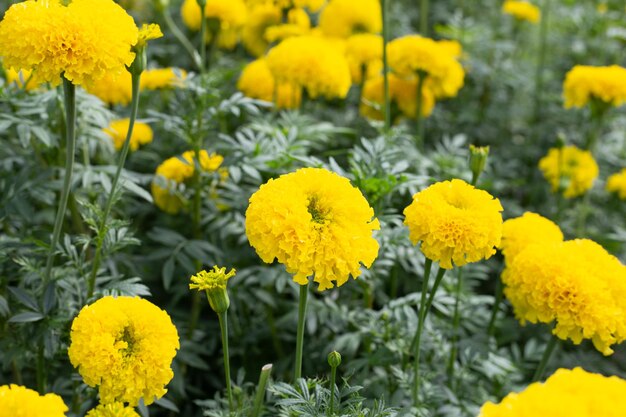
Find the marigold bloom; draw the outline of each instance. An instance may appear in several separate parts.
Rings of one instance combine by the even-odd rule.
[[[349,180],[325,169],[313,168],[303,168],[275,179],[270,180],[251,196],[249,206],[246,212],[246,233],[249,241],[264,262],[271,263],[275,259],[286,266],[287,272],[294,274],[294,281],[301,285],[307,285],[309,276],[314,275],[314,280],[322,291],[333,287],[333,281],[340,287],[351,277],[356,278],[361,274],[361,264],[369,268],[377,256],[379,244],[372,236],[372,232],[380,227],[372,209],[360,191],[351,185]]]
[[[459,179],[436,183],[414,195],[412,203],[404,210],[405,222],[409,229],[411,241],[415,244],[421,241],[421,250],[428,259],[439,263],[441,268],[452,269],[454,264],[459,266],[489,258],[494,254],[502,236],[502,207],[499,201],[485,191],[476,188]]]
[[[275,4],[282,9],[287,9],[295,7],[298,8],[306,8],[313,12],[317,12],[326,2],[326,0],[274,0]],[[268,1],[266,0],[258,0],[261,1]]]
[[[104,77],[97,81],[91,83],[85,87],[86,91],[97,97],[105,103],[111,105],[119,105],[124,106],[129,104],[132,98],[132,85],[131,76],[129,72],[125,70],[119,74],[107,73]]]
[[[170,214],[176,214],[182,209],[184,203],[180,195],[181,188],[194,174],[194,151],[186,151],[179,157],[173,157],[166,160],[156,168],[155,179],[152,183],[151,189],[155,205],[164,211]],[[199,164],[204,171],[211,172],[218,170],[223,161],[223,156],[214,153],[210,154],[205,150],[201,150],[199,157]]]
[[[358,84],[365,80],[381,74],[383,65],[382,61],[383,41],[381,35],[367,34],[356,34],[347,39],[345,54],[349,64],[353,83]]]
[[[301,89],[295,88],[288,84],[281,84],[277,87],[274,79],[268,67],[265,59],[261,58],[249,63],[243,70],[237,84],[237,88],[248,97],[275,103],[277,108],[285,108],[290,109],[299,107],[301,102]]]
[[[388,53],[389,65],[396,74],[401,77],[409,77],[419,74],[426,74],[425,87],[431,89],[437,98],[455,97],[464,83],[464,72],[463,68],[457,59],[460,53],[458,44],[442,41],[438,42],[418,35],[408,35],[391,41],[388,46]]]
[[[573,198],[584,194],[592,187],[595,180],[599,174],[599,168],[590,151],[582,150],[574,146],[566,146],[561,148],[553,148],[549,150],[548,154],[539,161],[539,167],[547,181],[551,184],[553,192],[558,192],[562,189],[564,198]]]
[[[264,34],[265,40],[271,43],[276,43],[288,38],[305,35],[310,32],[311,24],[309,16],[303,9],[298,8],[296,9],[292,9],[287,12],[287,18],[286,23],[274,25],[267,28]]]
[[[237,43],[239,31],[246,22],[248,11],[246,4],[243,0],[208,0],[205,9],[205,17],[208,19],[215,19],[219,21],[220,28],[217,41],[218,46],[227,49],[232,49]],[[196,0],[184,0],[181,9],[181,16],[185,24],[190,30],[197,31],[201,29],[201,10]],[[207,36],[211,34],[207,33]]]
[[[405,116],[412,119],[416,117],[417,107],[417,78],[403,79],[389,73],[389,96],[392,103],[392,119],[397,122],[399,115],[394,114],[394,104],[401,113]],[[383,75],[379,75],[366,81],[363,88],[360,112],[363,116],[377,120],[384,120],[384,79]],[[423,118],[431,115],[435,105],[435,101],[434,96],[429,89],[422,89],[422,105],[421,110]]]
[[[88,412],[85,417],[140,417],[138,413],[131,407],[126,407],[123,403],[117,402],[106,404],[101,404],[96,407]]]
[[[133,62],[135,56],[130,47],[138,41],[138,30],[133,20],[121,7],[111,0],[74,0],[67,7],[53,0],[36,0],[20,2],[11,6],[0,23],[0,52],[5,64],[10,67],[34,70],[39,80],[59,84],[61,74],[72,83],[79,85],[86,84],[99,79],[108,73],[119,74]]]
[[[215,312],[219,314],[226,312],[230,305],[229,297],[226,288],[228,279],[232,278],[236,273],[235,269],[231,269],[227,274],[225,267],[220,268],[214,265],[213,269],[208,271],[204,270],[191,277],[190,289],[195,289],[199,291],[205,291],[210,305]]]
[[[161,68],[149,69],[143,72],[140,79],[140,90],[153,90],[173,88],[182,87],[187,76],[187,72],[182,69],[174,68],[168,67],[170,68]]]
[[[120,150],[125,142],[131,120],[127,118],[112,121],[108,128],[102,129],[112,140],[116,150]],[[137,122],[134,125],[132,134],[130,140],[130,150],[135,151],[142,145],[152,142],[153,138],[153,131],[147,123]]]
[[[330,0],[321,13],[319,22],[319,26],[325,35],[331,37],[335,37],[346,38],[354,34],[362,32],[371,33],[379,33],[382,29],[382,12],[379,0]]]
[[[620,199],[626,200],[626,167],[618,173],[616,173],[610,176],[607,181],[606,188],[607,192],[617,193]]]
[[[572,370],[559,369],[543,383],[537,382],[530,385],[523,391],[519,393],[510,393],[498,405],[488,401],[482,408],[478,417],[569,417],[622,417],[626,408],[626,381],[615,376],[608,377],[598,374],[590,373],[580,368],[576,368]]]
[[[294,88],[304,88],[312,99],[321,96],[328,98],[345,98],[351,85],[350,72],[348,64],[344,56],[330,43],[324,39],[312,36],[301,36],[287,39],[270,50],[266,58],[268,66],[276,81],[281,84],[289,84]]]
[[[167,391],[165,387],[173,377],[171,363],[179,346],[179,340],[176,328],[167,313],[148,301],[137,297],[115,297],[107,296],[83,308],[73,322],[71,329],[71,342],[68,352],[72,365],[78,369],[86,384],[92,387],[99,386],[100,403],[125,402],[135,406],[142,397],[147,406],[157,398],[161,398]]]
[[[20,417],[65,417],[65,413],[68,409],[61,397],[55,394],[51,393],[41,396],[35,391],[22,386],[12,384],[0,386],[0,410],[3,416]]]
[[[505,285],[504,293],[511,302],[516,316],[521,323],[530,322],[556,323],[553,333],[562,340],[570,339],[577,345],[584,339],[590,339],[596,348],[606,356],[613,352],[610,346],[626,339],[626,269],[618,259],[608,253],[598,243],[585,239],[579,239],[565,242],[531,244],[514,257],[502,273],[502,280]]]
[[[538,7],[527,1],[506,0],[502,7],[502,12],[513,16],[518,20],[527,21],[533,23],[538,23],[541,17],[541,11]]]
[[[502,252],[507,263],[512,262],[514,258],[528,246],[531,244],[552,243],[562,242],[564,238],[561,229],[552,221],[538,214],[530,212],[525,212],[522,216],[506,220],[503,224],[502,231],[502,239],[499,248]]]
[[[600,67],[577,65],[570,70],[566,75],[563,86],[563,94],[566,108],[577,107],[583,107],[591,101],[596,100],[608,105],[617,107],[623,105],[626,101],[626,68],[615,65],[610,66]]]
[[[306,34],[310,28],[310,20],[307,13],[302,9],[290,9],[287,13],[287,20],[285,24],[282,24],[282,9],[273,3],[262,3],[250,9],[248,20],[242,30],[241,37],[246,50],[253,55],[259,57],[265,54],[271,42],[279,41],[292,36],[298,36]]]
[[[21,70],[17,71],[12,68],[6,68],[5,66],[4,71],[7,83],[8,84],[15,83],[18,87],[26,90],[27,91],[32,91],[38,88],[40,84],[40,81],[36,79],[32,71],[28,70]]]

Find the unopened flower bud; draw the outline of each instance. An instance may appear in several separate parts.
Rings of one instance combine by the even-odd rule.
[[[337,368],[341,363],[341,356],[339,352],[335,351],[334,351],[330,353],[329,354],[327,360],[328,360],[328,364],[333,368]]]
[[[478,178],[484,170],[488,159],[489,151],[489,146],[479,147],[470,144],[470,168],[473,176],[472,183],[474,184],[477,182]]]
[[[235,270],[232,268],[230,272],[226,273],[224,268],[219,268],[215,265],[211,271],[201,271],[197,274],[191,277],[191,283],[189,286],[190,289],[196,289],[200,291],[205,291],[211,308],[217,313],[220,314],[226,312],[230,305],[230,301],[226,286],[227,280],[235,275]]]

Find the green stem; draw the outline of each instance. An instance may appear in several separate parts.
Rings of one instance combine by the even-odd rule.
[[[547,49],[547,41],[548,23],[550,12],[551,0],[545,0],[541,12],[541,19],[539,35],[539,51],[537,67],[535,77],[534,111],[535,110],[534,120],[538,121],[541,114],[542,95],[544,88],[544,72]]]
[[[389,72],[388,61],[387,46],[389,38],[387,16],[387,0],[381,0],[383,35],[383,66],[384,88],[384,128],[387,133],[391,127],[391,108],[389,88]]]
[[[87,299],[91,298],[94,292],[97,274],[100,266],[103,246],[106,235],[107,221],[111,211],[117,190],[118,183],[130,148],[130,141],[138,111],[139,103],[139,89],[141,73],[131,75],[132,96],[130,117],[128,131],[120,153],[115,174],[111,184],[111,189],[107,198],[98,229],[95,254],[93,259],[92,268],[88,283]]]
[[[168,9],[164,8],[162,15],[166,25],[171,33],[172,33],[183,47],[189,54],[194,65],[198,70],[202,70],[201,57],[195,49],[192,44],[182,32],[178,26],[176,25],[171,16]]]
[[[327,414],[329,417],[334,415],[335,391],[337,367],[332,365],[331,369],[330,387],[330,402],[328,412]]]
[[[414,403],[417,404],[419,399],[419,373],[420,351],[420,347],[421,337],[425,316],[424,312],[427,299],[428,287],[428,283],[432,267],[432,262],[430,259],[426,258],[424,265],[424,272],[418,316],[418,324],[412,345],[414,352],[415,359],[414,364],[414,374],[413,397]]]
[[[218,313],[219,323],[220,324],[223,352],[225,372],[225,376],[229,408],[231,414],[234,410],[233,397],[232,393],[230,371],[229,351],[228,334],[228,329],[227,312],[225,311],[222,313]]]
[[[47,390],[46,386],[47,384],[46,379],[46,367],[44,351],[44,343],[43,338],[39,342],[38,350],[37,355],[37,375],[36,373],[37,381],[38,391],[41,395],[45,394]]]
[[[448,362],[447,374],[449,382],[452,384],[454,373],[454,365],[456,360],[458,349],[458,344],[460,337],[459,333],[460,321],[460,301],[462,289],[462,270],[460,267],[457,271],[457,282],[455,296],[455,302],[453,318],[452,337],[452,346]]]
[[[266,390],[266,386],[272,370],[272,364],[267,364],[262,367],[256,394],[252,413],[252,417],[257,417],[260,415],[265,397]]]
[[[416,92],[416,134],[415,139],[416,141],[416,145],[420,150],[424,148],[424,139],[422,134],[423,130],[422,103],[422,96],[426,74],[418,74],[418,80]]]
[[[66,154],[64,180],[58,208],[55,218],[52,238],[48,253],[45,270],[43,278],[43,287],[45,289],[50,279],[56,250],[60,237],[68,201],[72,178],[76,138],[75,127],[76,129],[76,97],[75,86],[63,76],[64,101],[66,116]]]
[[[585,149],[589,150],[593,154],[596,145],[599,138],[601,134],[604,120],[605,111],[602,110],[592,115],[592,125],[586,140]]]
[[[308,291],[308,284],[304,285],[300,285],[299,298],[298,320],[297,329],[296,351],[294,381],[302,377],[302,361],[303,349],[304,329],[306,314]]]
[[[201,38],[200,43],[200,71],[203,72],[206,68],[206,52],[207,48],[206,35],[206,25],[207,27],[206,9],[207,1],[205,0],[202,6],[201,10],[201,14],[202,18],[201,17],[200,38]]]
[[[420,9],[419,13],[420,21],[419,32],[423,37],[428,37],[428,24],[429,4],[429,0],[420,0]]]
[[[424,313],[424,319],[425,319],[433,303],[435,295],[445,274],[446,270],[440,267],[439,267],[437,275],[431,292],[430,293],[426,307]]]
[[[502,282],[498,279],[496,283],[496,293],[492,312],[488,327],[487,334],[492,337],[495,333],[495,325],[500,305],[503,299],[503,287]]]
[[[539,364],[532,379],[533,383],[534,382],[538,381],[543,378],[544,372],[552,355],[559,343],[559,339],[555,336],[551,336],[551,337],[544,351],[543,355]]]

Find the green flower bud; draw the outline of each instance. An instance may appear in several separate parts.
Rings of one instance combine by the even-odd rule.
[[[341,357],[340,353],[336,351],[332,351],[334,352],[329,353],[327,360],[328,360],[328,364],[333,368],[337,368],[341,363],[342,358]]]
[[[211,271],[202,271],[191,277],[191,283],[189,286],[190,289],[196,289],[200,291],[205,290],[210,306],[216,313],[220,314],[226,312],[230,306],[230,302],[226,286],[227,280],[235,275],[235,270],[232,268],[230,272],[226,273],[224,268],[219,268],[215,265]]]
[[[481,147],[470,145],[470,169],[473,176],[472,183],[475,184],[478,178],[484,170],[488,159],[489,151],[489,146]]]

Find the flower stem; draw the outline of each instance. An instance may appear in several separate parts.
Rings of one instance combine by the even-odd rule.
[[[183,47],[189,54],[194,65],[198,70],[202,70],[201,57],[187,38],[173,20],[167,8],[165,8],[162,13],[165,23],[169,30],[176,38]]]
[[[433,303],[435,295],[445,274],[446,270],[440,267],[439,267],[437,275],[431,292],[430,293],[426,307],[424,313],[424,319],[425,319]]]
[[[272,364],[268,364],[263,366],[261,372],[258,385],[253,408],[252,417],[257,417],[260,415],[265,397],[266,388],[267,382],[270,376],[272,369]]]
[[[388,62],[387,45],[389,36],[388,32],[387,11],[387,0],[381,0],[382,16],[383,42],[383,67],[384,89],[384,128],[387,133],[391,127],[391,109],[389,87],[389,73]]]
[[[59,241],[68,201],[72,178],[76,138],[75,128],[76,124],[76,100],[75,85],[63,77],[64,100],[66,117],[66,154],[64,180],[58,207],[55,219],[51,243],[49,248],[43,280],[43,288],[46,288],[50,278],[55,255],[56,248]]]
[[[460,318],[460,300],[462,289],[462,270],[460,267],[457,271],[457,282],[455,296],[455,302],[453,318],[452,339],[452,347],[450,351],[450,356],[449,356],[447,372],[450,384],[451,386],[454,374],[454,364],[456,360],[458,349],[459,336]]]
[[[537,67],[535,77],[534,109],[535,111],[534,120],[538,121],[541,114],[542,95],[544,88],[544,72],[547,48],[547,35],[548,23],[550,12],[551,0],[545,0],[541,12],[541,19],[539,37],[539,51]]]
[[[202,6],[201,13],[202,19],[201,17],[200,38],[201,38],[200,43],[200,71],[203,72],[206,68],[206,51],[207,47],[206,36],[207,23],[206,12],[206,7],[207,1],[204,1]]]
[[[233,398],[231,384],[230,369],[229,352],[228,335],[228,331],[227,312],[225,311],[222,313],[218,313],[218,315],[221,332],[223,351],[225,374],[227,393],[229,406],[229,410],[231,413],[234,411]]]
[[[330,417],[334,415],[335,392],[336,379],[337,367],[335,366],[331,366],[330,389],[330,401],[327,415]]]
[[[496,293],[492,312],[488,327],[487,334],[492,337],[495,333],[495,325],[497,317],[499,311],[499,307],[503,299],[503,286],[501,281],[497,279],[496,286]]]
[[[419,15],[420,19],[419,32],[422,36],[427,37],[428,35],[428,24],[429,4],[429,0],[420,0],[420,8]]]
[[[308,284],[300,286],[299,297],[298,323],[297,328],[296,353],[294,377],[294,381],[302,377],[302,362],[303,348],[304,330],[308,293]]]
[[[95,288],[96,277],[100,266],[103,246],[106,234],[107,221],[111,211],[117,190],[117,186],[130,148],[130,141],[138,111],[139,101],[139,87],[141,74],[131,74],[132,95],[131,110],[128,131],[123,145],[120,154],[115,174],[111,184],[111,189],[107,198],[98,229],[95,254],[92,264],[92,268],[88,283],[87,299],[92,298]]]
[[[423,102],[422,98],[425,78],[425,74],[419,74],[416,92],[416,135],[415,137],[416,141],[416,145],[421,151],[424,147],[423,128],[422,106]]]
[[[541,360],[538,366],[532,379],[532,383],[538,381],[542,378],[547,365],[552,355],[559,343],[559,339],[555,336],[551,336],[551,337],[545,349]]]
[[[416,333],[412,344],[413,346],[415,359],[414,364],[414,374],[413,397],[414,403],[417,404],[419,392],[419,373],[420,351],[420,347],[421,337],[424,320],[424,312],[427,299],[428,283],[432,266],[432,262],[430,259],[426,258],[424,265],[424,272],[418,316],[418,323]]]

